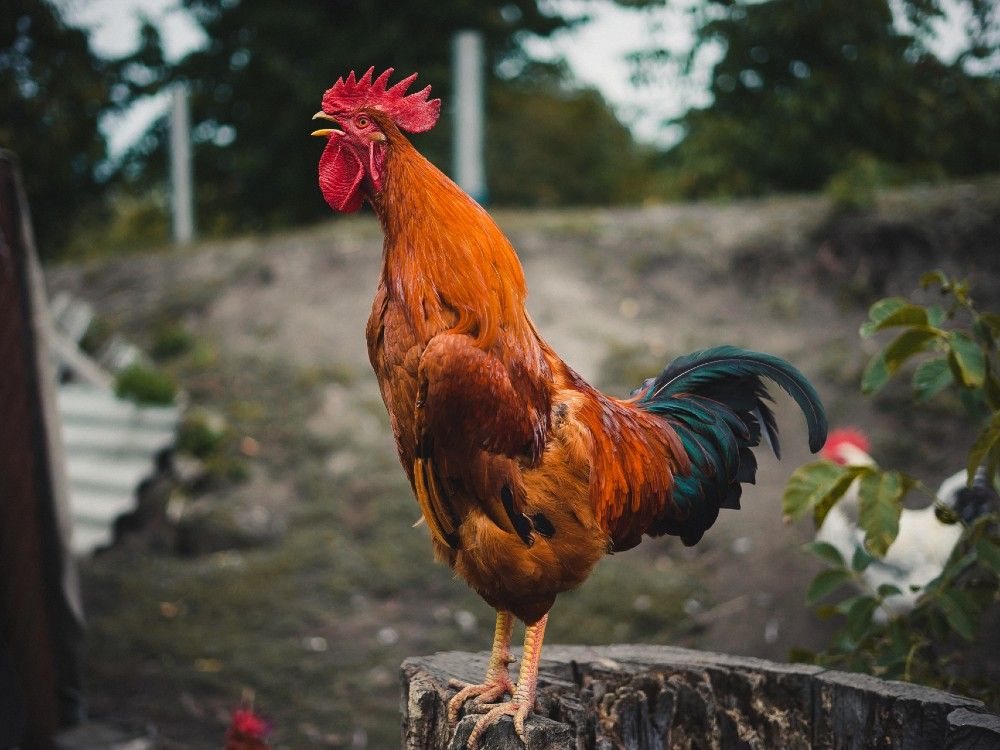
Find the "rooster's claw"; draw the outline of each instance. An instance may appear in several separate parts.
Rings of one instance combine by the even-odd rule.
[[[478,719],[469,736],[467,744],[467,750],[476,750],[480,737],[486,729],[499,721],[505,716],[513,716],[515,730],[522,743],[526,742],[524,724],[532,708],[528,703],[511,700],[511,701],[479,707],[490,709]]]
[[[507,694],[513,695],[515,688],[508,676],[502,675],[491,681],[481,684],[471,684],[452,678],[448,683],[449,687],[458,689],[458,693],[448,702],[448,718],[450,725],[454,726],[457,722],[463,705],[472,698],[478,698],[475,707],[479,706],[483,702],[495,701]]]

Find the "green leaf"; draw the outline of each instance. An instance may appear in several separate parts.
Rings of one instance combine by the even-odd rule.
[[[860,641],[867,635],[872,625],[872,616],[878,605],[878,600],[869,596],[863,596],[853,604],[847,614],[846,628],[855,640]]]
[[[923,594],[929,594],[949,588],[954,580],[958,576],[975,563],[978,555],[973,550],[963,554],[956,544],[956,548],[952,553],[943,570],[938,576],[924,585]]]
[[[986,371],[986,362],[982,348],[963,331],[951,331],[948,336],[948,340],[951,350],[951,356],[960,376],[960,380],[967,387],[974,388],[982,386],[984,382]]]
[[[875,392],[882,388],[888,381],[891,375],[885,362],[884,355],[881,353],[871,358],[862,374],[861,389],[864,394],[870,394]]]
[[[897,618],[889,627],[890,632],[889,637],[890,641],[887,645],[883,640],[877,662],[885,668],[885,672],[881,676],[885,679],[897,679],[902,676],[912,644],[904,636],[900,637],[898,628],[895,626],[900,622]]]
[[[950,290],[958,303],[964,306],[968,306],[970,304],[969,295],[969,286],[967,280],[961,281],[953,281],[950,286]]]
[[[869,320],[860,328],[860,335],[867,338],[866,327],[873,325],[877,325],[890,317],[897,311],[909,305],[909,301],[901,297],[893,297],[880,300],[874,303],[869,310]]]
[[[892,327],[905,326],[929,326],[929,321],[927,311],[924,307],[910,303],[900,298],[889,298],[873,305],[869,313],[871,319],[860,328],[860,335],[866,339],[877,331]]]
[[[806,600],[807,606],[812,606],[825,596],[830,593],[851,577],[850,573],[845,570],[832,569],[820,572],[813,580],[809,586],[806,593]]]
[[[956,589],[944,589],[938,599],[938,605],[953,630],[957,632],[964,638],[969,641],[973,640],[975,633],[975,612],[974,605],[965,593]]]
[[[993,410],[988,408],[985,390],[979,389],[961,388],[959,391],[960,402],[968,415],[978,422],[978,421],[988,417]],[[957,370],[957,366],[953,370]]]
[[[988,539],[983,538],[977,541],[974,548],[976,552],[978,560],[995,573],[1000,575],[1000,546]]]
[[[944,641],[951,637],[951,630],[947,618],[939,607],[929,608],[927,620],[930,640],[935,641]]]
[[[946,357],[942,357],[923,362],[916,370],[913,377],[912,384],[918,400],[927,400],[938,393],[952,383],[954,379]]]
[[[873,558],[862,546],[855,547],[855,550],[852,559],[851,568],[856,572],[863,572],[868,566],[872,562]]]
[[[975,337],[981,345],[988,347],[992,346],[994,335],[990,327],[978,316],[972,323],[972,331]]]
[[[859,601],[867,598],[871,598],[866,595],[861,594],[853,596],[843,600],[833,607],[834,612],[843,615],[847,615],[851,609]]]
[[[981,322],[991,330],[992,334],[995,339],[1000,338],[1000,314],[988,312],[980,314],[979,319]]]
[[[922,288],[926,289],[935,284],[943,289],[950,286],[950,281],[945,273],[941,270],[935,270],[922,275],[919,282]]]
[[[847,655],[852,654],[857,647],[857,643],[852,639],[845,629],[838,632],[831,644],[831,652]]]
[[[887,346],[883,353],[887,366],[892,374],[908,359],[914,355],[926,349],[928,344],[945,333],[928,326],[913,327],[903,332]]]
[[[827,542],[815,541],[804,545],[802,549],[819,558],[829,565],[841,568],[845,567],[845,560],[837,548]]]
[[[911,328],[902,333],[888,345],[883,352],[872,359],[866,368],[862,377],[862,392],[871,393],[882,387],[907,359],[927,349],[929,344],[944,333],[939,330],[924,326]]]
[[[866,534],[865,543],[867,551],[879,557],[883,556],[898,534],[899,517],[902,509],[902,498],[914,481],[897,471],[884,472],[874,471],[861,478],[859,489],[860,512],[859,521]]]
[[[898,587],[892,584],[881,584],[877,590],[878,596],[884,599],[890,596],[899,595],[903,593]]]
[[[845,485],[839,485],[831,492],[817,502],[813,510],[815,528],[820,528],[831,508],[837,503],[857,477],[874,469],[869,466],[848,465],[840,467],[848,478],[844,479]]]
[[[933,327],[940,328],[941,324],[947,319],[947,311],[942,306],[934,304],[927,307],[927,315],[929,324]]]
[[[977,437],[968,455],[966,469],[970,478],[974,476],[976,470],[980,465],[987,454],[993,450],[994,446],[1000,443],[1000,412],[995,412],[989,423]]]
[[[786,487],[783,497],[783,514],[785,518],[794,521],[800,519],[805,512],[830,499],[835,500],[843,495],[856,475],[858,469],[864,469],[868,467],[843,467],[829,461],[819,461],[802,466],[793,473]]]

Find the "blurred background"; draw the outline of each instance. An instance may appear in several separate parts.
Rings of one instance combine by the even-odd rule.
[[[381,234],[372,214],[333,218],[316,187],[316,167],[323,144],[308,135],[324,89],[350,70],[416,71],[444,102],[439,125],[413,142],[435,164],[455,175],[455,33],[473,29],[482,47],[482,182],[476,188],[520,253],[529,282],[529,312],[553,347],[588,380],[619,397],[679,354],[723,342],[784,355],[816,382],[834,424],[865,430],[878,462],[911,472],[932,488],[961,468],[979,426],[957,394],[914,407],[905,382],[864,398],[857,386],[875,344],[856,335],[870,304],[894,293],[934,302],[917,281],[935,267],[966,279],[981,310],[1000,308],[1000,13],[991,0],[624,0],[396,1],[158,0],[0,0],[0,146],[18,155],[53,323],[70,512],[87,624],[81,671],[85,711],[132,747],[219,747],[231,711],[249,691],[273,726],[273,747],[393,747],[398,741],[398,665],[404,657],[439,650],[488,648],[493,612],[432,559],[426,533],[396,458],[383,405],[367,361],[363,332],[380,264]],[[779,398],[779,419],[788,438],[783,463],[762,456],[759,484],[692,550],[663,538],[606,561],[582,589],[559,598],[549,630],[551,643],[659,642],[785,660],[793,648],[823,649],[838,628],[805,605],[805,591],[822,565],[799,548],[815,534],[812,523],[782,524],[781,495],[790,472],[808,460],[799,416]],[[995,599],[984,628],[952,649],[964,690],[996,703]]]

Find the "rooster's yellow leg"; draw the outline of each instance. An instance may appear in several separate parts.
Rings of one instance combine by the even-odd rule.
[[[548,617],[547,613],[538,622],[526,628],[523,653],[517,684],[511,701],[495,705],[478,720],[469,737],[467,746],[468,750],[475,750],[481,735],[488,727],[508,715],[513,715],[515,731],[524,742],[524,724],[527,717],[534,708],[536,693],[538,672],[544,633]]]
[[[455,680],[448,681],[451,687],[460,688],[459,692],[449,701],[448,708],[449,721],[452,725],[457,721],[459,712],[463,704],[472,697],[476,697],[485,702],[499,700],[504,694],[514,694],[514,686],[509,676],[508,665],[514,660],[509,649],[514,621],[513,615],[509,611],[498,610],[497,615],[494,641],[485,679],[482,684],[470,684]]]

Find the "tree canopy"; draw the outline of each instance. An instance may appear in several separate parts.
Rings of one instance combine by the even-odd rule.
[[[145,243],[165,238],[166,122],[161,120],[117,162],[111,165],[99,126],[101,116],[180,81],[189,86],[199,226],[208,233],[248,231],[291,225],[329,216],[313,178],[322,144],[308,135],[324,89],[349,70],[395,67],[399,78],[415,70],[446,104],[437,128],[415,138],[420,149],[446,170],[449,164],[452,123],[450,113],[452,37],[456,30],[476,27],[484,36],[491,140],[487,160],[498,172],[494,195],[504,202],[529,205],[622,199],[624,171],[611,169],[612,161],[636,163],[631,136],[596,92],[570,86],[566,72],[557,66],[532,65],[520,48],[521,34],[548,35],[571,24],[536,0],[415,2],[329,0],[291,4],[277,0],[184,0],[184,6],[203,27],[209,44],[174,64],[166,61],[158,30],[148,22],[142,29],[139,48],[125,59],[104,61],[89,51],[86,32],[66,25],[55,8],[46,0],[6,0],[14,23],[0,40],[0,101],[11,115],[0,127],[0,144],[21,153],[44,254],[51,256],[63,250],[76,218],[89,217],[89,230],[74,233],[76,243],[129,240]],[[576,155],[567,161],[528,147],[542,125],[542,135]],[[598,164],[580,149],[601,132]],[[512,84],[495,75],[500,63],[523,74]]]
[[[954,59],[941,60],[930,45],[944,0],[703,0],[693,5],[697,36],[689,54],[672,57],[663,50],[648,50],[638,58],[655,67],[669,60],[683,75],[709,49],[719,54],[710,76],[711,102],[678,118],[684,135],[675,148],[655,158],[638,146],[597,91],[577,86],[563,67],[530,61],[520,45],[525,35],[548,36],[573,24],[543,0],[447,0],[412,2],[333,0],[293,3],[276,0],[182,0],[206,33],[208,44],[176,63],[166,62],[156,28],[145,25],[138,50],[124,60],[102,60],[89,50],[86,32],[67,26],[47,0],[2,0],[0,42],[0,145],[20,153],[43,255],[54,255],[78,229],[82,216],[110,237],[117,225],[130,241],[165,239],[166,127],[161,121],[113,166],[98,126],[102,116],[177,81],[188,83],[191,96],[199,226],[209,233],[244,231],[302,223],[329,215],[312,178],[322,145],[307,135],[324,89],[350,69],[395,67],[401,76],[416,70],[445,102],[439,126],[414,138],[421,151],[448,170],[451,138],[451,41],[454,31],[471,27],[483,31],[487,59],[488,179],[492,199],[502,204],[549,205],[630,201],[657,195],[665,198],[756,194],[778,190],[814,190],[854,170],[884,181],[962,176],[1000,170],[1000,9],[991,0],[954,0],[948,4],[965,14],[968,42]],[[649,9],[670,0],[615,0],[621,6]],[[130,199],[139,209],[123,220]]]
[[[247,0],[238,4],[216,0],[185,0],[188,7],[203,26],[210,41],[205,49],[194,52],[165,74],[167,79],[188,81],[192,94],[198,203],[206,219],[246,229],[292,224],[329,215],[311,176],[315,172],[321,144],[309,137],[311,115],[318,109],[324,89],[350,70],[396,68],[397,78],[418,70],[421,84],[430,82],[444,101],[444,113],[436,129],[415,138],[420,149],[441,166],[448,167],[450,138],[451,36],[460,29],[475,28],[483,32],[490,90],[499,85],[493,71],[501,60],[524,64],[517,36],[526,32],[544,36],[568,25],[563,17],[542,13],[536,0],[468,3],[463,1],[403,3],[379,0],[362,3],[344,1],[290,4],[281,0]],[[134,157],[151,164],[162,162],[162,137],[153,136]],[[493,121],[510,121],[515,113],[505,110],[506,99],[494,97]],[[604,121],[618,123],[602,103]],[[533,134],[522,129],[525,140]]]
[[[941,15],[941,4],[933,0],[905,0],[899,4],[906,19],[895,17],[889,0],[768,0],[764,2],[707,0],[702,6],[695,47],[687,61],[708,45],[719,45],[723,54],[711,73],[711,104],[691,110],[679,119],[685,135],[668,159],[679,194],[690,196],[753,194],[777,190],[810,190],[822,187],[830,178],[862,160],[874,161],[896,178],[964,176],[1000,169],[1000,80],[997,76],[997,12],[991,4],[975,0],[957,4],[969,14],[968,44],[953,62],[944,62],[928,48],[933,24]]]
[[[114,86],[118,76],[118,67],[91,54],[86,33],[63,23],[59,15],[49,4],[35,0],[4,0],[0,6],[0,97],[0,146],[19,154],[39,245],[43,253],[62,243],[79,215],[98,207],[105,185],[98,177],[98,168],[106,157],[106,144],[97,127],[101,114],[126,98],[128,91]]]

